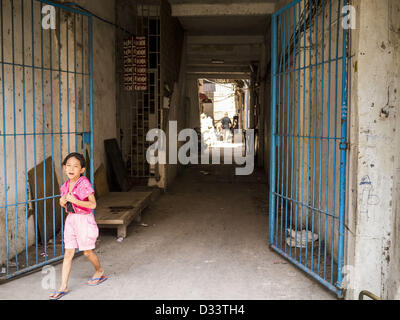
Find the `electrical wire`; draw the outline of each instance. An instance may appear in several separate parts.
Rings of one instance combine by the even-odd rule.
[[[231,86],[227,86],[223,84],[216,82],[212,80],[207,79],[203,79],[211,83],[222,86],[223,87],[230,89],[232,89],[232,87]],[[241,90],[245,91],[249,91],[252,90],[248,87],[244,88],[240,88]],[[235,87],[236,87],[235,83],[232,83],[232,86]],[[235,90],[234,88],[233,90]]]
[[[225,96],[225,98],[221,100],[216,101],[215,99],[214,102],[215,103],[219,103],[230,99],[235,97],[235,94],[232,94],[228,96]]]
[[[103,22],[113,26],[128,34],[132,36],[137,36],[119,25],[105,19],[97,15],[83,7],[79,5],[74,2],[66,2],[61,4],[63,4],[63,5],[75,7],[85,12],[90,14],[94,17]]]

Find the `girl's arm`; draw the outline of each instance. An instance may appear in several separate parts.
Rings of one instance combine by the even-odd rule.
[[[62,196],[60,199],[60,206],[66,209],[66,206],[67,202],[65,198],[65,196]]]
[[[93,209],[93,210],[96,209],[97,205],[96,200],[94,194],[89,195],[88,200],[89,201],[81,201],[75,198],[72,194],[68,194],[66,198],[66,200],[76,205],[84,208]]]

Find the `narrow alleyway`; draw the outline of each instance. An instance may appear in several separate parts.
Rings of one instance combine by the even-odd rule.
[[[132,224],[128,230],[128,237],[121,243],[117,242],[113,230],[102,230],[97,251],[110,279],[98,287],[88,287],[86,283],[92,272],[91,266],[83,255],[74,260],[70,284],[71,292],[65,299],[244,299],[335,299],[332,294],[295,267],[270,250],[267,244],[267,219],[266,212],[267,186],[262,172],[257,172],[251,176],[235,176],[233,166],[221,165],[217,166],[193,166],[186,169],[167,193],[162,196],[143,213],[143,221],[148,227]],[[46,299],[51,291],[42,288],[43,273],[38,272],[0,286],[0,299]],[[61,263],[55,267],[58,282],[61,274]]]

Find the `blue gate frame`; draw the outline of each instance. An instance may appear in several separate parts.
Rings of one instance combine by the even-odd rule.
[[[271,248],[276,251],[339,296],[343,296],[342,282],[343,278],[346,184],[348,89],[348,30],[342,27],[342,7],[348,4],[348,0],[296,0],[272,15],[271,30],[272,39],[271,50],[271,140],[269,218],[269,240]]]
[[[55,230],[55,207],[59,206],[58,201],[60,192],[53,187],[59,171],[59,187],[63,182],[62,162],[67,153],[90,151],[90,181],[94,183],[93,95],[93,28],[92,15],[75,7],[60,4],[45,0],[0,0],[1,62],[1,90],[0,143],[3,153],[0,162],[0,169],[4,177],[0,184],[4,193],[4,203],[0,200],[0,217],[4,218],[4,225],[0,224],[0,275],[0,280],[7,280],[63,259],[64,252],[63,237],[64,212],[61,208],[61,230]],[[56,30],[42,28],[42,8],[47,5],[53,6],[56,19]],[[39,243],[38,234],[38,206],[42,201],[44,209],[44,243]],[[51,156],[52,189],[49,196],[46,192],[46,159]],[[43,190],[38,190],[38,180],[37,165],[43,162]],[[28,170],[34,173],[34,187],[28,184]],[[46,239],[47,227],[51,227],[52,222],[52,239]],[[53,217],[46,227],[47,210]],[[52,200],[52,207],[47,209],[45,203]],[[44,197],[38,197],[38,191],[43,191]],[[56,101],[59,111],[54,112]],[[56,160],[59,164],[56,173]]]

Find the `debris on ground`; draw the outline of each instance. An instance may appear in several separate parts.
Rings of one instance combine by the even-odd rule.
[[[275,261],[272,263],[277,264],[287,264],[287,262],[281,261]]]
[[[117,239],[117,242],[121,242],[120,243],[125,239],[121,237]]]
[[[149,227],[149,225],[145,223],[140,223],[139,226],[145,227]]]
[[[210,175],[210,173],[205,171],[200,171],[200,173],[202,173],[204,175]]]
[[[305,230],[295,230],[287,229],[288,234],[289,236],[286,240],[287,245],[294,247],[300,247],[298,248],[306,247],[307,245],[312,243],[318,240],[318,234],[312,233],[311,231]]]

